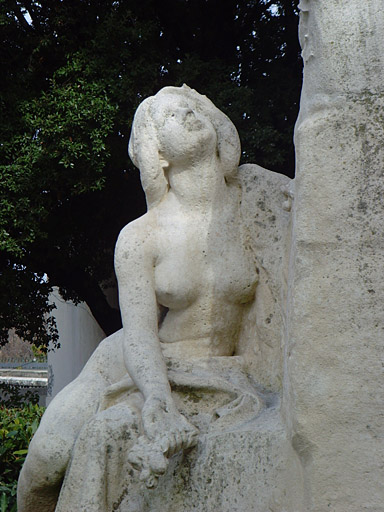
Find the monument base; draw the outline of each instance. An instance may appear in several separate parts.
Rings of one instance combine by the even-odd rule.
[[[216,512],[271,512],[286,512],[304,509],[301,503],[288,502],[292,485],[296,487],[301,480],[299,473],[299,464],[294,468],[291,463],[296,457],[286,437],[278,409],[265,409],[260,416],[236,430],[202,436],[196,448],[185,454],[180,454],[172,458],[166,474],[160,478],[158,487],[154,489],[143,489],[140,496],[125,495],[115,510],[121,512],[189,512],[193,511]],[[291,462],[288,472],[287,461]]]

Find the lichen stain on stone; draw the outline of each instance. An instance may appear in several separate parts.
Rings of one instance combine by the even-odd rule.
[[[257,202],[257,206],[263,211],[265,211],[265,202],[261,200]]]
[[[313,447],[311,442],[307,438],[306,436],[302,434],[296,433],[292,439],[292,445],[294,449],[298,454],[301,459],[305,464],[309,463],[312,457],[312,451]]]
[[[362,212],[363,213],[367,213],[368,206],[367,202],[361,199],[360,200],[357,206],[358,211]]]

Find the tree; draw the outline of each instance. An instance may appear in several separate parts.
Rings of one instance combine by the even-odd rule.
[[[119,313],[108,305],[103,289],[113,276],[113,249],[119,231],[125,224],[146,211],[138,175],[129,160],[126,150],[133,114],[140,101],[166,85],[180,85],[184,82],[210,97],[235,122],[243,143],[243,159],[292,176],[294,164],[292,141],[293,125],[297,114],[301,80],[301,67],[297,37],[297,2],[292,0],[236,2],[232,0],[140,0],[80,0],[73,2],[62,0],[29,1],[2,0],[0,16],[2,73],[0,107],[2,115],[0,169],[0,282],[3,292],[0,299],[0,337],[4,343],[9,328],[14,327],[20,336],[47,344],[55,334],[48,297],[53,285],[59,286],[63,298],[87,302],[102,328],[109,334],[120,326]]]

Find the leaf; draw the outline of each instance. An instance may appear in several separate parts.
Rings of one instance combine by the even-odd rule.
[[[2,493],[0,500],[0,511],[3,512],[7,512],[8,499],[5,493]]]
[[[33,435],[36,431],[39,425],[39,420],[36,418],[31,425],[31,434]]]
[[[28,449],[21,449],[23,450],[18,450],[13,452],[14,455],[26,455],[28,453]]]

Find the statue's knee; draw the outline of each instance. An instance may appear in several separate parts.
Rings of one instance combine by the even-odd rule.
[[[116,434],[122,431],[129,431],[134,426],[136,429],[139,422],[139,414],[126,405],[116,405],[98,413],[87,422],[83,427],[78,438],[82,443],[86,440],[93,440],[100,436],[104,438],[106,433],[111,435]]]
[[[41,436],[37,433],[30,444],[27,457],[23,469],[23,477],[27,480],[31,480],[31,484],[35,487],[42,487],[55,485],[62,480],[69,460],[71,447],[68,446],[68,443],[60,439]]]

